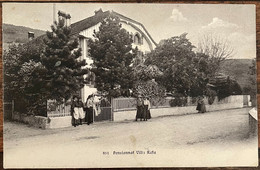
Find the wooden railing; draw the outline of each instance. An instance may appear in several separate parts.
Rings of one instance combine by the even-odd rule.
[[[71,105],[69,104],[63,104],[57,105],[55,101],[48,101],[47,104],[47,117],[58,117],[69,116],[72,114],[70,113]]]

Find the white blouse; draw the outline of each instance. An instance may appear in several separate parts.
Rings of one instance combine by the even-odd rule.
[[[148,105],[148,110],[150,110],[150,101],[146,99],[143,101],[144,106],[145,105]]]

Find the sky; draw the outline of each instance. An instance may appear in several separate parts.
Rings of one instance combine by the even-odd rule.
[[[157,43],[161,40],[180,35],[185,32],[188,33],[187,38],[196,46],[198,45],[199,39],[205,35],[211,34],[215,36],[220,37],[227,40],[234,50],[233,58],[241,58],[250,59],[256,57],[255,5],[231,4],[172,4],[138,3],[139,4],[114,3],[55,3],[56,11],[60,10],[70,14],[71,16],[71,23],[73,23],[94,15],[94,11],[101,9],[104,11],[108,10],[112,10],[137,21],[142,23]],[[46,30],[50,30],[50,27],[53,22],[53,3],[3,3],[3,23],[29,27],[36,29]]]

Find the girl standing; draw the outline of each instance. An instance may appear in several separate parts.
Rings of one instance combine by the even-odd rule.
[[[149,98],[147,97],[145,97],[143,104],[144,102],[144,119],[146,122],[148,118],[149,120],[151,118],[150,109],[151,108]]]
[[[86,114],[85,118],[86,116],[86,121],[88,125],[92,123],[93,123],[93,107],[94,103],[93,99],[94,101],[93,95],[89,95],[85,104],[86,108]]]
[[[79,124],[82,125],[82,122],[85,117],[84,106],[84,105],[81,98],[80,98],[78,102],[78,106],[79,116]]]
[[[142,122],[143,116],[143,109],[144,111],[143,106],[143,101],[141,97],[142,96],[138,96],[137,101],[137,110],[136,117],[136,121],[137,121],[139,117]]]
[[[78,104],[78,97],[74,96],[72,100],[71,109],[72,123],[73,126],[75,127],[79,125],[79,119]]]

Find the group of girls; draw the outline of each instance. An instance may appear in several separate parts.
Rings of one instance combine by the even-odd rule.
[[[147,121],[147,119],[151,119],[151,115],[150,111],[151,105],[148,97],[141,98],[143,97],[139,96],[138,95],[137,102],[137,107],[136,122],[139,118],[142,122],[143,119],[143,121]]]
[[[95,106],[94,99],[94,95],[89,95],[86,101],[86,103],[83,103],[81,99],[79,97],[75,96],[73,97],[71,105],[71,111],[72,121],[72,125],[75,127],[79,125],[82,125],[83,122],[87,122],[87,123],[89,126],[92,122],[93,124],[93,109]]]

